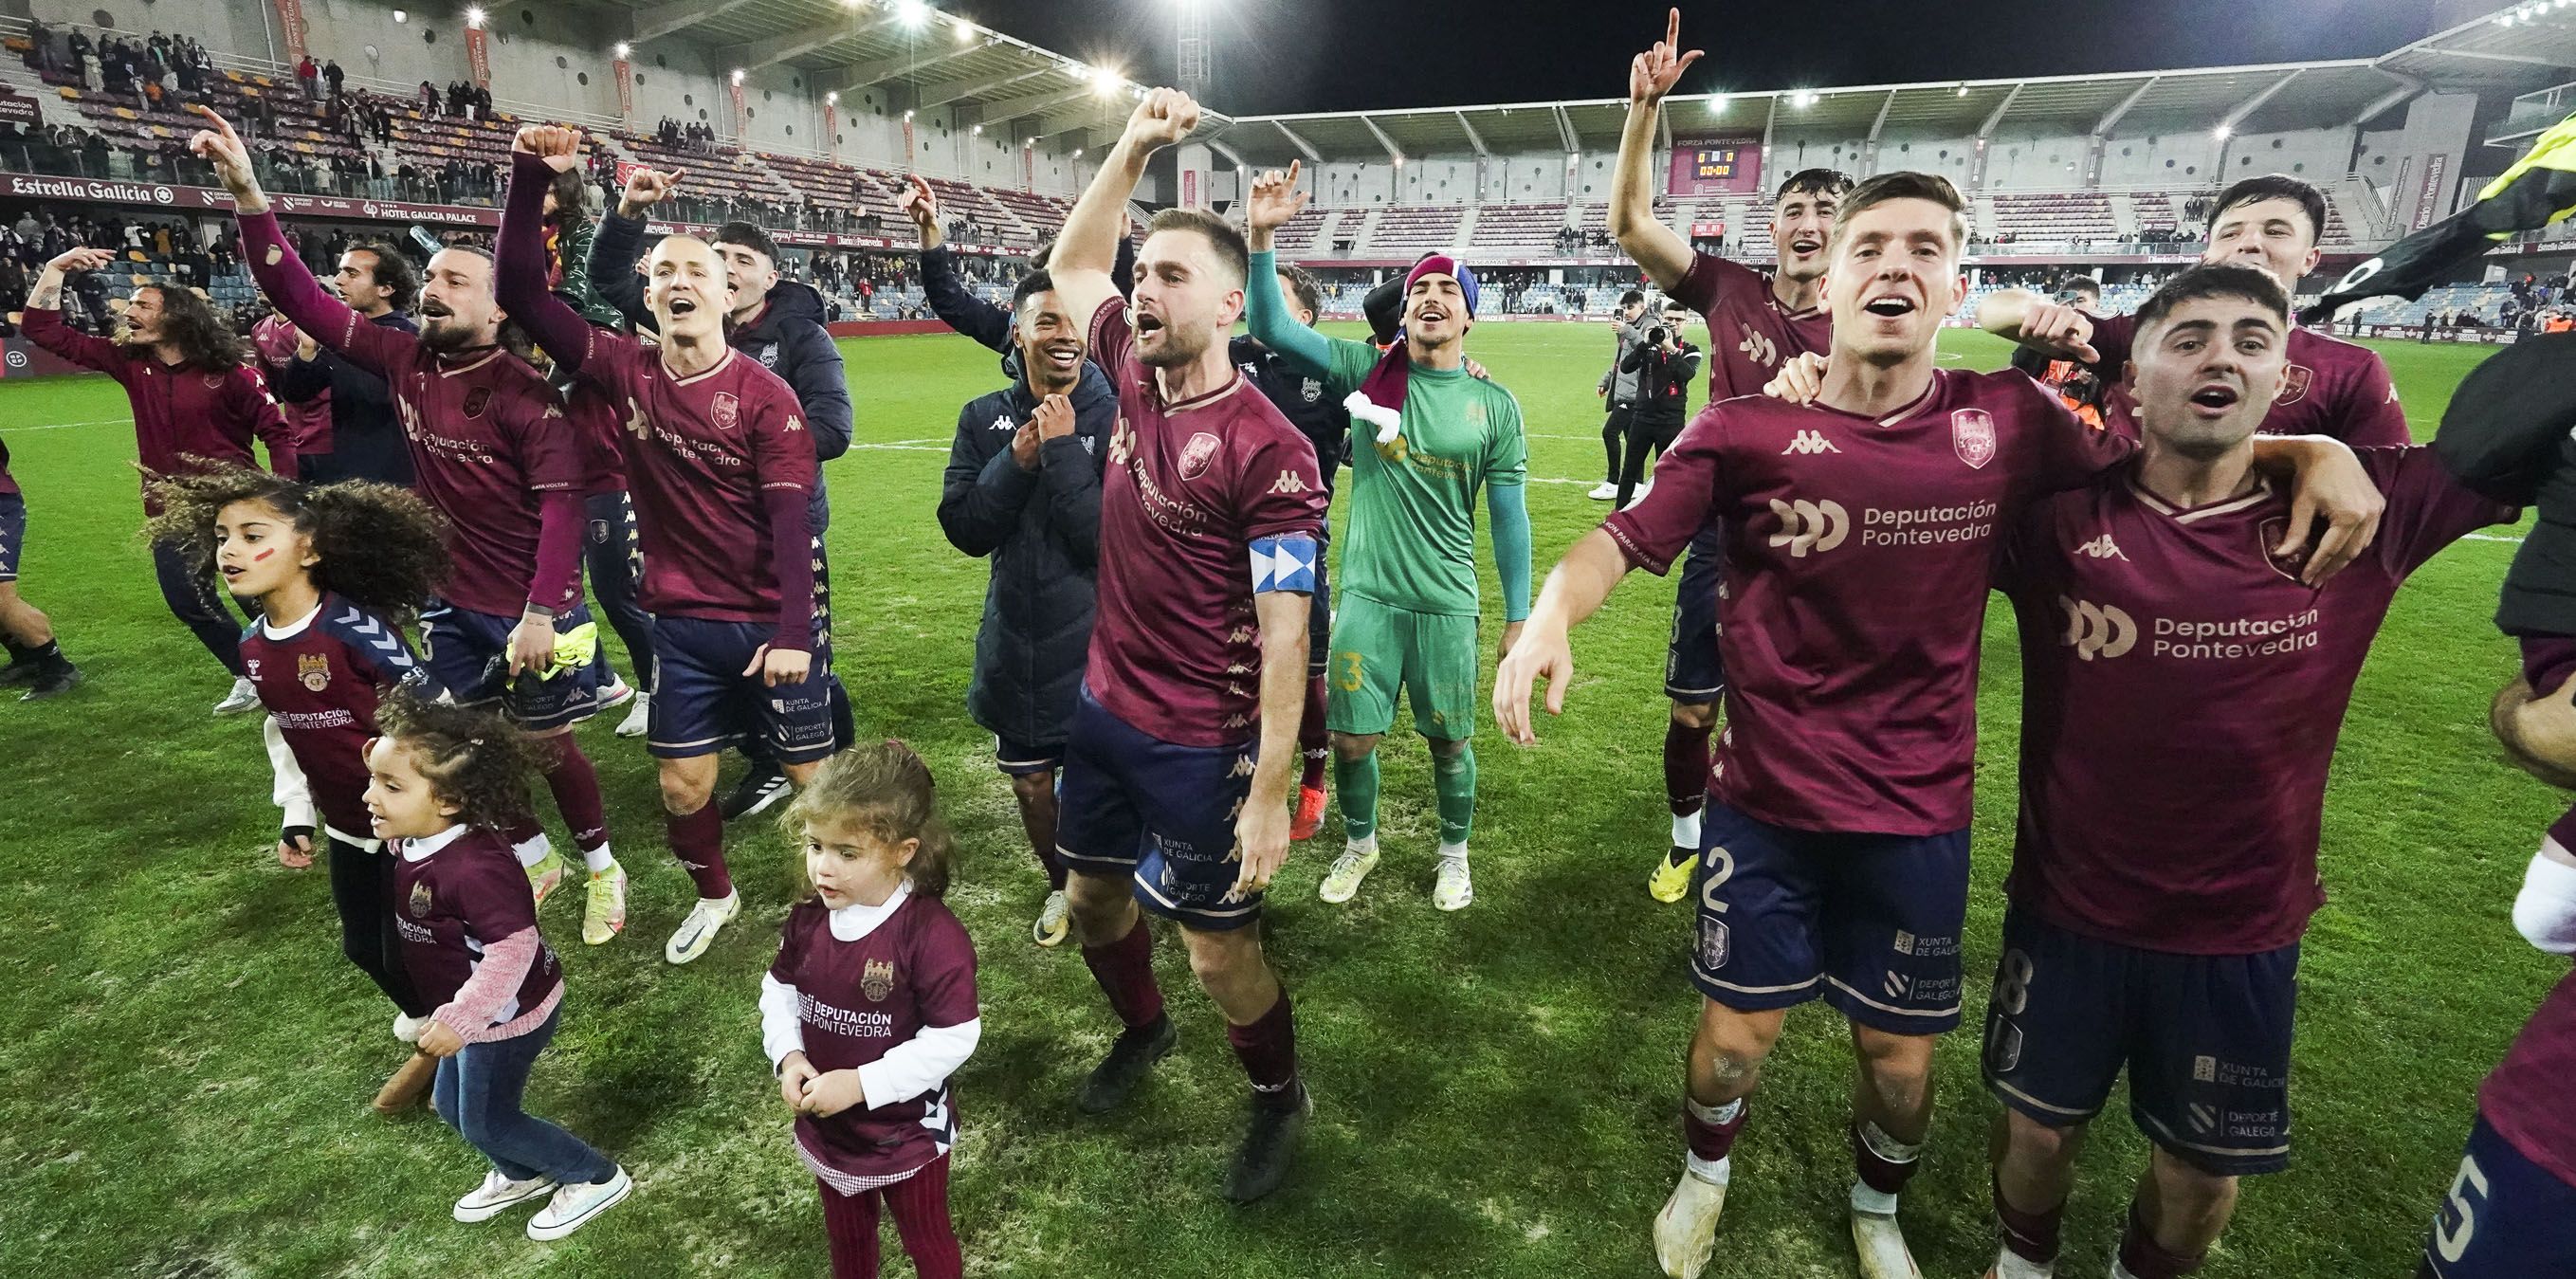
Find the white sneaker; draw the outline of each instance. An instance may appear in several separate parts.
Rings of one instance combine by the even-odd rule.
[[[1050,891],[1032,928],[1033,941],[1040,947],[1053,948],[1060,945],[1067,937],[1069,930],[1069,900],[1064,889]]]
[[[420,1035],[430,1022],[429,1017],[415,1017],[398,1012],[393,1024],[393,1034],[398,1041],[408,1044],[416,1043]]]
[[[1468,862],[1465,857],[1444,857],[1438,859],[1438,871],[1433,900],[1436,907],[1443,911],[1458,911],[1471,904],[1474,897]]]
[[[243,713],[256,709],[261,705],[255,686],[245,677],[237,677],[229,694],[213,707],[212,713],[218,715],[230,715]]]
[[[1332,865],[1319,888],[1319,897],[1325,902],[1335,904],[1347,903],[1355,895],[1365,878],[1380,860],[1380,852],[1373,846],[1365,850],[1347,847]]]
[[[1654,1220],[1654,1243],[1658,1266],[1669,1279],[1697,1279],[1713,1256],[1715,1233],[1728,1187],[1702,1179],[1686,1170]]]
[[[643,737],[649,730],[649,709],[650,693],[639,691],[634,694],[629,712],[614,730],[615,735],[622,738]]]
[[[1593,500],[1611,500],[1615,498],[1617,490],[1616,483],[1605,481],[1590,490],[1588,496]]]
[[[633,1184],[627,1172],[619,1166],[610,1179],[601,1182],[564,1185],[555,1190],[553,1197],[530,1221],[526,1233],[531,1240],[550,1241],[568,1236],[631,1193]]]
[[[484,1221],[516,1205],[545,1195],[558,1189],[553,1179],[540,1175],[524,1180],[512,1180],[496,1169],[489,1172],[479,1187],[456,1201],[453,1210],[454,1220],[467,1223]]]
[[[1911,1256],[1895,1216],[1864,1212],[1854,1209],[1850,1217],[1852,1234],[1858,1256],[1860,1273],[1867,1279],[1920,1279],[1920,1272]]]
[[[623,705],[638,694],[636,689],[621,678],[612,676],[612,684],[595,691],[594,710],[603,711]]]
[[[722,899],[698,899],[681,925],[666,944],[666,961],[675,964],[686,964],[701,956],[709,946],[720,928],[740,912],[738,889]]]

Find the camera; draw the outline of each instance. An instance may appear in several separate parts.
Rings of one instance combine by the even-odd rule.
[[[1649,330],[1646,336],[1647,345],[1659,346],[1664,344],[1670,336],[1670,329],[1659,325]]]

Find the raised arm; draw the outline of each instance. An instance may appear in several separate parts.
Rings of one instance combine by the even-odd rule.
[[[263,293],[286,319],[323,346],[328,346],[371,373],[385,377],[417,341],[416,336],[370,323],[323,288],[285,238],[253,170],[247,148],[228,121],[201,103],[187,107],[206,123],[191,138],[190,150],[211,165],[220,183],[232,195],[243,242],[242,257]]]
[[[1289,314],[1278,280],[1274,233],[1307,205],[1307,194],[1296,187],[1302,163],[1294,160],[1287,171],[1269,170],[1255,179],[1247,205],[1247,240],[1251,252],[1246,285],[1245,318],[1252,338],[1280,354],[1306,376],[1327,379],[1332,369],[1330,340]]]
[[[99,269],[115,259],[109,250],[77,248],[51,259],[40,274],[24,308],[22,324],[27,337],[39,347],[76,364],[96,370],[113,370],[122,358],[115,342],[71,329],[60,315],[65,278],[71,273]]]
[[[586,271],[593,294],[612,306],[640,331],[653,331],[656,325],[644,302],[644,283],[633,269],[640,252],[650,208],[675,190],[684,171],[661,172],[640,168],[632,172],[615,207],[603,215],[591,244]]]
[[[1126,224],[1125,209],[1153,152],[1186,138],[1199,121],[1200,107],[1187,94],[1171,89],[1154,89],[1135,107],[1123,134],[1069,214],[1050,258],[1050,275],[1068,311],[1088,332],[1095,312],[1118,291],[1110,275],[1118,257],[1117,243]]]
[[[1679,9],[1669,11],[1667,36],[1632,61],[1629,79],[1629,107],[1621,136],[1607,217],[1609,229],[1622,248],[1660,288],[1670,292],[1689,272],[1694,255],[1685,240],[1653,215],[1654,177],[1653,160],[1662,103],[1687,67],[1704,55],[1702,50],[1679,50]]]
[[[907,188],[899,198],[899,207],[912,220],[920,239],[920,279],[926,300],[933,314],[957,332],[996,352],[1007,353],[1011,350],[1011,309],[986,302],[974,295],[957,275],[955,255],[944,246],[936,197],[926,180],[916,175],[907,178]]]
[[[502,310],[569,372],[581,373],[592,357],[595,343],[617,339],[594,328],[548,289],[543,242],[543,200],[555,174],[576,164],[580,132],[560,126],[524,126],[514,140],[511,175],[500,229],[495,241],[493,270],[496,298]],[[594,245],[609,240],[605,230]]]

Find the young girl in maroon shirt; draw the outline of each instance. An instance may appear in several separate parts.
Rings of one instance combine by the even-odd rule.
[[[259,618],[238,640],[247,676],[262,707],[279,802],[287,810],[275,855],[290,869],[311,865],[317,841],[324,846],[343,954],[395,1003],[394,1035],[406,1044],[416,1041],[434,1004],[422,1001],[404,968],[391,907],[392,857],[369,832],[362,748],[376,733],[378,700],[397,685],[433,697],[439,690],[402,635],[419,604],[445,578],[450,564],[436,515],[410,491],[370,482],[311,486],[238,464],[157,477],[147,491],[157,512],[146,532],[195,579],[215,577]],[[377,1092],[375,1109],[389,1115],[413,1106],[430,1088],[437,1062],[417,1052]]]
[[[628,1173],[589,1144],[521,1108],[529,1070],[557,1030],[564,985],[560,964],[539,933],[532,889],[503,830],[528,812],[527,776],[534,768],[531,744],[495,713],[421,701],[399,690],[377,709],[383,736],[368,744],[365,800],[374,834],[392,847],[397,862],[392,901],[407,970],[423,998],[437,1005],[419,1039],[419,1050],[439,1059],[433,1095],[438,1113],[492,1162],[484,1181],[453,1205],[456,1220],[476,1223],[537,1198],[551,1196],[528,1224],[526,1235],[541,1242],[567,1236],[624,1198],[633,1189]]]
[[[949,1155],[959,1128],[948,1080],[972,1053],[980,1034],[972,942],[943,902],[952,848],[925,764],[900,742],[846,750],[826,762],[785,813],[781,826],[801,848],[810,894],[789,913],[778,958],[764,978],[761,999],[763,1046],[776,1068],[783,1100],[794,1113],[797,1153],[818,1180],[835,1279],[871,1279],[878,1274],[878,1201],[881,1196],[921,1279],[955,1279],[964,1269],[947,1205]]]

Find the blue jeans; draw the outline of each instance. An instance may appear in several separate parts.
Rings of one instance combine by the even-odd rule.
[[[559,1005],[536,1030],[509,1039],[471,1043],[439,1063],[433,1087],[433,1101],[438,1113],[505,1176],[518,1181],[542,1174],[564,1184],[593,1183],[612,1178],[616,1164],[591,1146],[550,1123],[526,1114],[520,1105],[533,1062],[552,1039],[560,1019]]]

